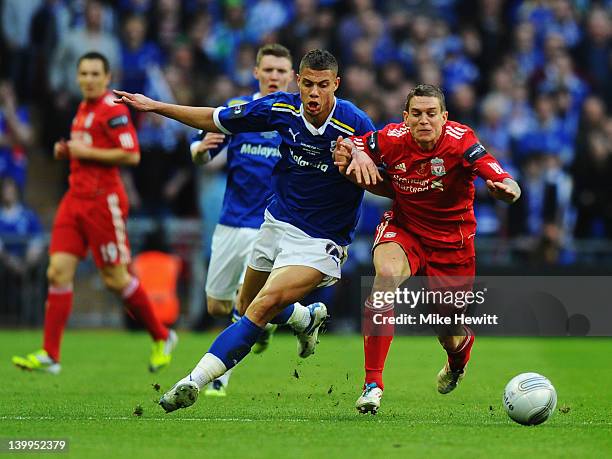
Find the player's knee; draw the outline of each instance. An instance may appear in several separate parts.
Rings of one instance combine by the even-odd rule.
[[[58,287],[66,285],[71,283],[72,281],[70,274],[67,270],[62,268],[61,265],[50,263],[47,269],[46,273],[48,282],[50,286]]]
[[[377,278],[387,278],[389,279],[402,277],[406,276],[406,268],[403,263],[397,262],[389,262],[385,263],[380,263],[375,265],[376,275]],[[409,274],[409,268],[408,271]]]
[[[232,308],[232,300],[220,300],[208,297],[207,300],[207,309],[209,314],[214,317],[224,317],[228,316],[231,312]]]
[[[102,271],[101,273],[102,279],[106,287],[107,288],[115,292],[121,293],[130,282],[130,275],[121,271]]]
[[[460,346],[463,341],[465,337],[461,336],[450,336],[439,336],[438,339],[443,348],[447,351],[453,352]]]

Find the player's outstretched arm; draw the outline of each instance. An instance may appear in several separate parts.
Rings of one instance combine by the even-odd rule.
[[[93,161],[108,165],[119,166],[136,166],[140,161],[140,153],[137,151],[130,151],[119,148],[98,148],[90,146],[79,140],[70,140],[66,142],[67,157],[90,161]]]
[[[141,94],[135,94],[117,90],[113,90],[116,96],[115,103],[124,104],[138,111],[147,112],[153,112],[178,121],[182,123],[204,131],[220,133],[221,132],[216,126],[213,119],[214,108],[210,107],[201,107],[185,106],[166,103],[152,99]]]
[[[505,202],[510,204],[516,202],[519,198],[521,194],[521,190],[517,182],[512,179],[508,178],[504,178],[502,182],[494,182],[491,180],[487,180],[486,182],[489,192],[494,198]]]

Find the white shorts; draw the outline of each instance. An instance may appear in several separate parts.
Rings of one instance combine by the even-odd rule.
[[[259,230],[252,228],[240,228],[217,224],[213,234],[211,248],[211,257],[207,275],[206,288],[207,296],[220,300],[231,300],[235,298],[238,287],[242,284],[252,248]]]
[[[298,228],[288,223],[277,220],[266,209],[264,221],[259,231],[250,257],[249,266],[253,269],[259,271],[270,272],[275,269],[287,266],[309,266],[326,275],[318,287],[322,287],[331,285],[341,278],[341,267],[348,257],[347,247],[339,245],[330,239],[316,238],[310,236]]]

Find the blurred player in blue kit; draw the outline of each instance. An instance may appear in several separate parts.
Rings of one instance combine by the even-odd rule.
[[[302,58],[297,79],[299,93],[276,92],[248,103],[231,107],[189,107],[158,102],[143,95],[116,91],[117,101],[140,111],[152,111],[206,131],[225,133],[277,131],[282,140],[279,149],[281,156],[274,169],[272,177],[273,196],[265,212],[265,220],[258,233],[250,258],[238,305],[248,305],[244,316],[221,333],[192,371],[172,387],[159,401],[166,412],[190,406],[196,401],[200,389],[232,368],[248,354],[267,323],[286,324],[293,328],[298,339],[298,355],[304,358],[312,354],[316,348],[318,334],[328,315],[324,304],[318,302],[306,307],[295,303],[319,286],[331,285],[338,280],[358,219],[364,190],[343,177],[333,163],[332,152],[339,136],[362,135],[375,129],[366,114],[349,102],[335,97],[339,82],[337,61],[330,52],[312,49]],[[374,167],[366,174],[369,185],[381,186],[378,170]]]
[[[264,212],[272,193],[270,182],[273,169],[281,156],[278,148],[281,141],[279,134],[274,131],[246,133],[227,135],[220,133],[199,131],[197,138],[190,146],[191,154],[195,164],[204,164],[223,153],[227,156],[228,175],[221,216],[212,237],[211,255],[206,284],[207,303],[208,313],[214,317],[225,317],[231,314],[234,320],[238,320],[248,305],[234,304],[244,279],[251,251],[258,231],[264,220]],[[259,83],[259,91],[252,95],[233,98],[227,101],[226,106],[232,107],[250,102],[278,91],[286,91],[294,76],[291,54],[287,48],[278,44],[268,44],[259,49],[253,74]],[[208,385],[204,394],[214,396],[224,396],[232,369]],[[271,336],[278,325],[268,323],[252,349],[254,353],[261,353],[267,348]]]

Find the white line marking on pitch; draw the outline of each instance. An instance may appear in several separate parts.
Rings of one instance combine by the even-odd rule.
[[[31,416],[0,416],[0,421],[6,420],[11,421],[80,421],[84,420],[95,421],[130,421],[136,419],[144,421],[186,421],[190,422],[199,421],[238,422],[337,422],[341,421],[337,419],[302,419],[298,418],[284,419],[263,419],[241,418],[199,418],[169,417],[157,417],[153,418],[149,417],[128,416],[106,417],[84,417],[64,418],[49,416],[41,416],[37,417]],[[571,424],[573,426],[583,425],[584,426],[612,426],[612,422],[596,422],[585,421]],[[514,425],[510,423],[501,421],[483,423],[482,426],[499,425]],[[441,421],[419,421],[419,424],[424,424],[441,425]],[[385,423],[393,423],[393,420],[387,419],[379,419],[378,422]],[[354,420],[364,418],[355,416]]]

